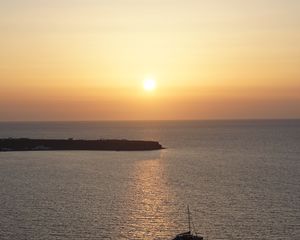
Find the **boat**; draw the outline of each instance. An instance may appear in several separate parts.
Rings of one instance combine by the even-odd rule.
[[[203,240],[203,237],[202,236],[198,236],[196,232],[195,233],[195,229],[192,233],[191,224],[191,218],[190,213],[189,206],[187,207],[188,221],[188,225],[189,231],[182,233],[179,234],[175,236],[176,237],[171,240]]]

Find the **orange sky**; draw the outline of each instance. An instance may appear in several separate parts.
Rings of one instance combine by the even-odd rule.
[[[197,0],[121,0],[112,1],[90,0],[56,0],[52,1],[34,0],[13,0],[0,3],[0,120],[137,120],[160,119],[206,119],[259,118],[300,118],[300,0],[256,0],[250,1],[224,0],[203,1]],[[157,81],[157,89],[152,92],[145,92],[142,85],[145,78],[150,75]]]

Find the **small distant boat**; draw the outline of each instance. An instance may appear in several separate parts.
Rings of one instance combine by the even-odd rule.
[[[174,238],[171,240],[203,240],[203,237],[202,236],[198,236],[194,230],[194,233],[192,232],[191,227],[191,220],[189,206],[187,207],[188,219],[188,224],[189,230],[190,231],[179,234]]]

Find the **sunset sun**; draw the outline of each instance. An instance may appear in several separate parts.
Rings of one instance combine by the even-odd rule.
[[[145,91],[150,91],[148,92],[155,90],[156,86],[156,81],[154,79],[150,78],[146,79],[145,78],[143,85],[143,87]]]

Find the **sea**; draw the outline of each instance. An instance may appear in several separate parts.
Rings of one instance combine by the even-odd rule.
[[[152,140],[159,141],[166,149],[155,151],[124,152],[120,151],[50,151],[22,152],[0,152],[0,239],[69,240],[97,239],[126,240],[169,240],[179,233],[188,231],[187,206],[191,209],[192,229],[198,234],[209,240],[240,240],[252,239],[275,240],[300,240],[300,120],[225,120],[223,121],[159,121],[73,122],[0,122],[0,138],[18,137],[35,138],[113,139]]]

